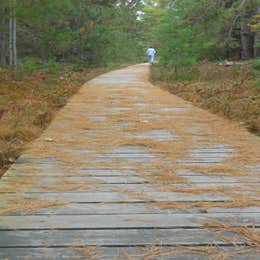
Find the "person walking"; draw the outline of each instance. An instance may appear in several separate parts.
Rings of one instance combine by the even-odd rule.
[[[147,52],[146,52],[148,56],[148,61],[151,65],[152,64],[154,63],[156,51],[155,50],[153,47],[149,47],[147,50]]]

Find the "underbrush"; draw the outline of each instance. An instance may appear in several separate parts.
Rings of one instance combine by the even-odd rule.
[[[49,67],[43,68],[36,68],[32,61],[28,60],[23,67],[20,68],[16,80],[13,80],[11,70],[0,68],[0,176],[16,159],[24,148],[25,144],[38,137],[51,121],[57,111],[64,106],[69,98],[78,91],[79,87],[85,82],[98,75],[110,70],[111,68],[86,69],[82,71],[78,72],[73,71],[70,67],[64,68],[57,68],[55,64]],[[112,67],[122,67],[117,64]]]
[[[188,80],[184,80],[180,81],[175,79],[171,70],[167,70],[162,68],[158,65],[152,67],[151,77],[152,81],[166,89],[172,93],[192,102],[196,105],[205,109],[209,109],[213,113],[219,114],[228,118],[239,122],[247,127],[250,132],[260,135],[260,101],[259,82],[257,80],[250,64],[244,64],[228,66],[207,62],[203,62],[196,67],[199,76],[190,81]]]

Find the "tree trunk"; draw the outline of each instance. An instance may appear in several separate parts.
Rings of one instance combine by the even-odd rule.
[[[8,20],[6,16],[7,12],[7,10],[6,8],[2,8],[1,13],[2,17],[0,21],[0,66],[6,66],[7,64],[7,35],[6,30],[8,27]]]
[[[12,11],[10,10],[9,26],[9,66],[12,67],[13,65],[13,46],[12,48],[13,44],[13,20]]]
[[[17,62],[17,50],[16,35],[17,31],[16,24],[16,14],[15,10],[16,0],[13,0],[13,7],[11,8],[9,22],[9,64],[14,70],[14,74],[16,74]]]
[[[17,62],[17,46],[16,35],[17,31],[16,24],[16,18],[14,13],[14,16],[12,20],[13,24],[13,33],[12,31],[13,35],[12,38],[13,42],[12,46],[13,50],[12,53],[13,51],[13,65],[14,71],[16,74]]]
[[[260,57],[260,32],[256,32],[255,34],[254,45],[254,57]]]
[[[0,66],[5,66],[7,65],[6,56],[7,48],[6,43],[7,45],[7,39],[6,34],[3,30],[1,33],[0,31]]]
[[[260,31],[256,31],[255,33],[254,40],[254,57],[260,57]],[[256,10],[255,14],[258,15],[260,14],[260,7],[257,7]]]
[[[241,14],[241,47],[242,51],[241,56],[244,60],[253,58],[254,54],[254,35],[251,31],[250,27],[247,25],[248,21],[248,20],[251,16],[251,14],[247,13],[243,13],[245,14]]]

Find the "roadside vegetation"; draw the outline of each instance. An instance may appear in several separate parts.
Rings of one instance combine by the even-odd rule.
[[[167,69],[161,69],[160,66],[152,66],[151,79],[154,83],[170,92],[179,96],[189,101],[202,108],[207,109],[214,113],[218,114],[227,118],[238,121],[242,125],[243,125],[251,132],[260,136],[260,105],[259,84],[253,72],[252,65],[249,63],[244,63],[241,65],[226,66],[211,62],[202,62],[196,66],[196,73],[199,75],[191,80],[175,80],[173,70]]]
[[[51,70],[49,66],[47,70],[36,71],[30,75],[14,80],[12,78],[12,72],[8,69],[0,69],[0,155],[0,175],[10,166],[20,154],[27,143],[38,137],[49,124],[59,109],[63,107],[71,96],[76,93],[81,85],[92,78],[111,69],[120,67],[117,65],[94,69],[87,69],[73,73],[70,68],[64,68],[58,72]]]
[[[176,94],[185,99],[190,101],[203,108],[208,109],[213,112],[238,121],[252,132],[260,135],[260,100],[259,91],[260,83],[259,79],[260,75],[260,44],[259,40],[260,32],[259,0],[231,0],[227,1],[203,0],[195,1],[191,0],[163,1],[157,1],[157,5],[150,5],[145,15],[146,24],[153,24],[152,29],[148,33],[158,50],[158,63],[152,67],[151,78],[158,86],[163,86],[172,93]]]

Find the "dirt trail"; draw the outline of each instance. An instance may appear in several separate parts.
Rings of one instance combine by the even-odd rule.
[[[148,82],[149,66],[145,63],[105,74],[87,82],[60,112],[42,136],[28,146],[27,150],[4,176],[0,182],[0,258],[16,259],[23,257],[27,259],[85,259],[167,259],[195,259],[206,259],[208,255],[217,259],[228,257],[238,259],[246,259],[256,257],[259,250],[260,203],[259,198],[260,151],[259,138],[250,134],[239,125],[211,114],[179,98],[164,91]]]

